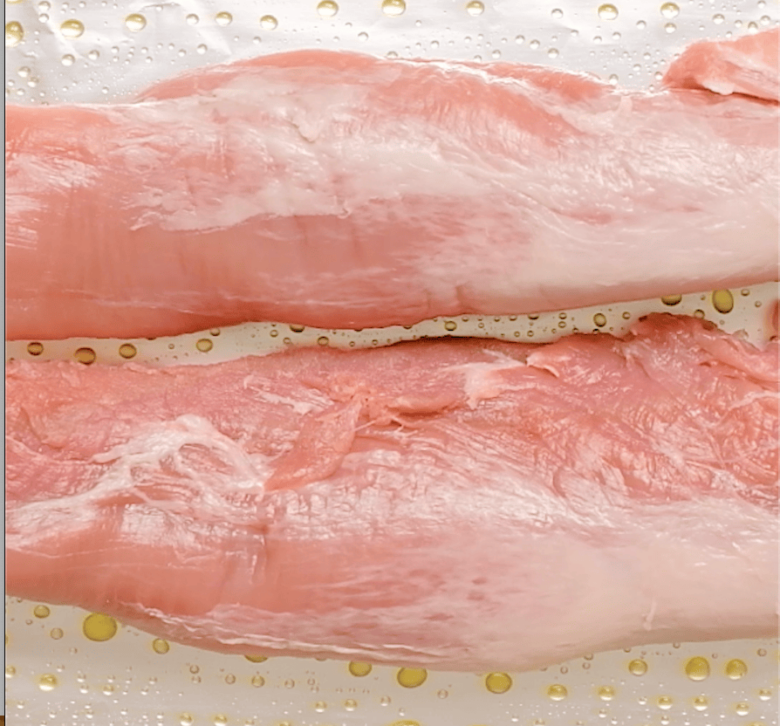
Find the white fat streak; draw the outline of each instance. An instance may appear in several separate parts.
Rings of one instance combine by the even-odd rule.
[[[506,370],[526,367],[526,364],[498,351],[484,349],[483,353],[495,359],[492,362],[469,363],[446,367],[446,371],[461,371],[464,375],[464,389],[467,399],[467,405],[472,409],[476,408],[479,402],[486,399],[497,397],[502,392],[510,387],[500,381],[496,374]]]
[[[487,168],[475,175],[474,158],[447,159],[429,142],[432,129],[426,121],[376,119],[369,129],[360,118],[369,89],[360,86],[308,87],[301,93],[300,85],[268,76],[258,88],[257,78],[239,76],[209,94],[123,108],[124,122],[162,129],[167,138],[181,138],[185,150],[187,137],[196,138],[202,147],[212,146],[241,163],[233,185],[217,173],[197,180],[198,190],[164,175],[160,185],[139,189],[130,204],[140,211],[134,228],[154,223],[170,231],[200,231],[233,227],[256,217],[345,216],[351,211],[339,198],[359,207],[373,200],[395,201],[403,195],[430,194],[470,199],[488,192],[493,185]],[[351,135],[330,134],[333,122],[356,122],[364,132]],[[128,166],[136,165],[140,151],[131,144],[116,151]],[[283,166],[285,173],[264,175],[259,171],[270,163]],[[337,168],[340,172],[340,190],[329,182]],[[142,154],[146,163],[152,163],[153,152]],[[215,156],[213,163],[218,169],[220,160]],[[148,141],[157,145],[157,140],[151,136]],[[395,123],[392,134],[386,128]]]
[[[92,457],[95,463],[109,465],[91,489],[58,498],[31,502],[12,508],[8,513],[9,540],[14,548],[33,546],[40,541],[40,532],[50,530],[63,535],[91,527],[101,519],[101,506],[121,494],[131,494],[155,509],[172,516],[184,516],[195,510],[207,513],[208,517],[239,525],[254,523],[258,517],[254,508],[245,506],[246,494],[254,495],[259,502],[270,472],[262,455],[249,455],[234,441],[221,433],[206,419],[195,415],[185,415],[175,419],[146,425],[132,438]],[[172,484],[190,489],[192,497],[177,495],[176,500],[152,498],[145,493],[143,483],[138,483],[136,473],[140,469],[152,474],[165,460],[179,476]],[[196,469],[186,463],[181,453],[183,446],[201,446],[217,454],[231,469],[230,473]]]
[[[704,87],[713,92],[725,96],[733,94],[735,89],[735,83],[723,79],[713,78],[707,78],[701,83]]]
[[[38,243],[39,233],[34,220],[40,215],[46,214],[48,195],[40,190],[50,190],[61,194],[63,200],[78,190],[88,188],[96,182],[100,174],[99,167],[84,162],[52,157],[34,151],[28,152],[14,152],[7,161],[6,179],[12,179],[5,200],[10,232],[8,244],[34,249]]]
[[[250,376],[245,377],[242,383],[244,389],[253,391],[257,394],[259,398],[270,403],[288,406],[297,414],[304,415],[313,411],[331,404],[330,400],[320,396],[309,396],[312,400],[308,402],[276,394],[253,384],[257,381],[258,383],[262,381],[261,376]],[[306,396],[307,391],[300,391],[301,397]]]
[[[323,652],[329,652],[344,657],[370,655],[377,660],[386,660],[392,664],[407,659],[417,662],[423,659],[432,663],[446,656],[449,646],[445,645],[438,648],[424,648],[401,644],[386,643],[379,645],[360,642],[359,638],[348,645],[334,642],[334,636],[329,634],[341,627],[350,617],[349,609],[345,608],[328,616],[318,613],[314,619],[303,613],[272,613],[246,605],[220,604],[201,617],[192,617],[185,620],[154,608],[139,608],[145,619],[151,617],[175,629],[180,629],[197,639],[205,633],[210,638],[229,646],[251,647],[271,651],[278,651],[283,655],[292,652],[317,655]],[[420,621],[426,616],[425,606],[413,605],[382,609],[372,615],[379,621],[391,617],[395,620],[407,620],[414,617],[412,610],[418,611]],[[269,627],[269,622],[276,624],[285,630],[293,629],[313,635],[310,640],[291,639],[271,636],[274,626]],[[321,642],[323,634],[332,637],[328,643]],[[258,633],[258,626],[267,629]],[[355,615],[363,615],[358,610]]]
[[[167,456],[172,457],[178,471],[192,477],[194,482],[207,494],[211,491],[197,482],[204,475],[183,463],[180,452],[185,445],[199,445],[222,454],[224,459],[233,467],[239,477],[223,481],[229,488],[249,489],[256,488],[262,494],[262,486],[259,482],[258,472],[254,463],[238,444],[220,432],[205,418],[195,415],[183,415],[171,422],[150,424],[142,433],[125,443],[113,447],[107,451],[93,456],[93,461],[100,463],[113,463],[111,468],[101,479],[101,483],[131,475],[132,469],[139,466],[160,464]],[[219,479],[223,475],[214,474]]]

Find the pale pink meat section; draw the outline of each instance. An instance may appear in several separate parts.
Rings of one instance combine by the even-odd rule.
[[[524,313],[753,284],[778,279],[778,103],[775,31],[736,42],[695,45],[669,72],[670,89],[655,93],[625,92],[581,75],[519,65],[388,60],[344,53],[306,50],[202,69],[154,87],[134,102],[104,106],[8,107],[6,122],[6,183],[7,338],[16,339],[160,336],[249,321],[275,321],[333,328],[359,328],[413,323],[439,315]],[[730,96],[702,89],[701,70],[708,53],[729,59]]]
[[[590,652],[643,643],[767,636],[777,633],[778,551],[778,342],[757,349],[693,319],[656,316],[639,322],[625,341],[605,335],[578,335],[539,347],[494,341],[443,339],[352,352],[301,349],[214,365],[156,369],[13,361],[7,368],[6,463],[6,589],[11,595],[105,611],[165,638],[226,652],[307,654],[457,669],[530,668]]]
[[[678,88],[700,88],[724,95],[737,93],[776,102],[780,101],[780,75],[777,70],[780,60],[780,29],[776,28],[761,34],[744,36],[733,41],[701,41],[690,46],[671,66],[664,79],[665,86]]]

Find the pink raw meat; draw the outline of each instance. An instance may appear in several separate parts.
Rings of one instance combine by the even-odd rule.
[[[7,438],[6,587],[9,594],[105,611],[168,639],[226,652],[313,655],[461,669],[529,668],[604,649],[648,643],[776,635],[778,624],[778,341],[760,350],[694,319],[656,316],[640,321],[625,341],[605,335],[576,335],[542,347],[493,341],[443,339],[361,351],[297,350],[214,365],[160,369],[14,361],[7,367]]]
[[[7,338],[14,339],[157,336],[258,319],[347,329],[411,323],[439,315],[524,313],[778,280],[779,107],[775,101],[778,78],[777,30],[733,43],[698,44],[670,70],[669,89],[659,93],[625,92],[581,75],[521,65],[390,60],[321,51],[287,53],[198,70],[154,87],[132,104],[7,108],[6,183]],[[712,56],[729,60],[716,71],[739,92],[726,97],[688,86],[712,86],[700,67]]]
[[[738,93],[774,101],[780,101],[780,76],[777,71],[780,60],[780,31],[776,28],[761,34],[750,35],[734,40],[717,42],[703,41],[691,45],[670,67],[664,79],[664,85],[675,88],[702,88],[724,95]]]

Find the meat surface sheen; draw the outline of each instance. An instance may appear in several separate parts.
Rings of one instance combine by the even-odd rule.
[[[583,75],[531,66],[380,59],[350,53],[299,51],[200,69],[157,85],[132,103],[6,108],[6,338],[139,337],[175,334],[250,321],[272,321],[349,329],[415,323],[433,316],[538,312],[755,284],[778,279],[778,187],[780,183],[777,29],[739,40],[692,45],[670,69],[666,90],[654,93],[626,92]]]
[[[312,655],[469,670],[534,668],[591,652],[646,643],[768,636],[778,632],[778,342],[759,349],[691,318],[656,315],[636,323],[631,336],[577,335],[543,346],[470,339],[427,340],[359,351],[300,349],[213,365],[164,368],[10,362],[6,382],[6,589],[12,595],[104,611],[165,638],[223,652]]]

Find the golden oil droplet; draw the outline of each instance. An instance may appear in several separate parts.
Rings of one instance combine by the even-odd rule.
[[[735,709],[736,713],[741,716],[744,716],[748,714],[750,710],[749,704],[744,702],[736,703]]]
[[[62,638],[64,634],[63,630],[60,628],[53,628],[50,632],[50,637],[53,639],[58,640]]]
[[[698,319],[703,319],[705,316],[704,310],[698,309],[694,311],[693,316],[694,317]]]
[[[725,672],[728,678],[734,680],[738,680],[742,678],[747,674],[748,668],[744,661],[737,659],[732,659],[725,665]]]
[[[129,343],[124,343],[119,348],[119,354],[122,358],[126,359],[130,359],[134,357],[137,353],[137,349],[134,345]]]
[[[685,672],[689,679],[696,681],[702,681],[709,677],[710,673],[710,665],[707,659],[703,657],[697,656],[688,660],[685,665]]]
[[[602,4],[598,9],[598,13],[599,17],[603,20],[615,20],[618,16],[618,10],[616,6],[612,4]]]
[[[671,697],[667,696],[659,696],[656,702],[658,707],[662,710],[667,710],[671,709],[673,702]]]
[[[199,17],[197,14],[191,13],[186,16],[185,21],[190,25],[197,25],[199,21]]]
[[[170,645],[167,640],[157,638],[152,641],[152,648],[155,653],[160,654],[167,654],[170,650]]]
[[[116,634],[118,630],[118,625],[116,620],[110,616],[98,613],[92,613],[85,618],[83,624],[82,629],[85,636],[90,640],[97,642],[104,642],[113,638]]]
[[[292,332],[296,333],[300,333],[304,331],[306,326],[297,324],[291,324],[289,327]]]
[[[449,320],[444,323],[445,330],[449,331],[453,331],[457,329],[457,323],[454,321]]]
[[[327,346],[330,342],[328,337],[326,336],[319,336],[317,340],[318,345],[323,346]]]
[[[44,674],[39,677],[38,681],[38,685],[41,691],[51,691],[58,686],[58,682],[57,677],[52,674]]]
[[[601,313],[596,313],[593,318],[594,322],[597,327],[602,327],[606,325],[607,321],[606,316]]]
[[[259,675],[254,675],[251,680],[251,685],[254,687],[262,687],[265,683],[265,679]]]
[[[80,37],[84,32],[85,28],[82,22],[76,19],[70,19],[63,22],[60,27],[61,34],[66,38],[73,39]]]
[[[350,662],[348,666],[349,672],[354,676],[359,677],[363,677],[368,675],[372,671],[372,667],[370,664],[361,662]]]
[[[396,17],[401,15],[405,12],[406,8],[405,0],[383,0],[381,5],[382,11],[386,16]]]
[[[660,10],[662,16],[668,19],[672,19],[679,15],[680,9],[676,3],[672,2],[666,2],[661,5]]]
[[[513,683],[512,679],[508,674],[501,672],[494,672],[487,675],[485,679],[485,686],[489,692],[497,694],[502,694],[507,692],[512,687]]]
[[[712,293],[712,306],[719,312],[725,314],[731,312],[734,307],[734,299],[732,293],[726,289],[720,289],[722,290],[717,290]]]
[[[629,320],[631,317],[631,313],[627,311],[626,311],[622,313],[622,318],[625,320]]]
[[[90,365],[95,362],[97,356],[95,352],[92,348],[87,347],[83,347],[76,350],[74,354],[74,358],[79,362],[85,365]]]
[[[398,670],[396,677],[398,683],[405,688],[413,688],[418,687],[424,683],[427,678],[427,672],[425,669],[415,668],[402,668]]]
[[[236,677],[232,674],[227,674],[225,678],[225,682],[230,685],[234,684],[236,680]]]
[[[213,722],[215,726],[222,726],[228,723],[228,719],[227,716],[220,714],[214,716]]]
[[[709,702],[706,696],[698,696],[693,699],[693,705],[695,710],[700,711],[706,711],[709,705]]]
[[[318,701],[314,703],[313,707],[316,712],[320,713],[324,712],[327,708],[327,703],[323,701]]]
[[[647,664],[644,660],[640,659],[633,659],[628,665],[628,669],[631,674],[637,676],[642,676],[647,672],[648,668]]]
[[[5,47],[15,47],[19,45],[24,38],[24,30],[22,24],[16,21],[12,21],[5,24]]]
[[[472,0],[466,4],[466,9],[467,13],[472,16],[476,16],[480,15],[484,12],[485,8],[484,4],[479,0]]]
[[[261,17],[260,22],[261,27],[265,30],[272,30],[276,29],[278,25],[278,21],[274,16],[270,15],[266,15]]]
[[[682,295],[669,295],[661,297],[662,303],[669,306],[673,306],[679,304],[682,300]]]
[[[547,689],[546,693],[549,698],[554,701],[561,701],[568,697],[568,690],[564,685],[560,684],[551,684]]]
[[[180,726],[188,726],[194,722],[194,718],[191,714],[187,713],[182,713],[179,717]]]
[[[344,706],[345,710],[350,711],[354,711],[357,707],[358,706],[357,702],[353,699],[346,699],[344,702]]]
[[[13,678],[16,674],[16,670],[14,666],[10,665],[8,665],[5,669],[5,677],[8,678]]]
[[[758,696],[760,700],[765,701],[770,700],[772,696],[772,690],[767,688],[763,688],[758,690]]]
[[[209,339],[203,338],[196,341],[196,347],[198,351],[205,353],[211,351],[213,347],[213,342]]]
[[[322,0],[317,6],[317,11],[320,16],[328,18],[333,17],[338,13],[339,7],[337,3],[333,0]]]
[[[132,32],[138,32],[144,29],[147,23],[145,16],[138,13],[132,13],[125,18],[125,26]]]
[[[29,355],[36,356],[43,354],[44,347],[42,343],[38,342],[30,342],[27,346],[27,351]]]
[[[604,701],[610,701],[614,699],[615,695],[615,691],[614,687],[610,686],[602,686],[597,690],[597,694],[600,699]]]
[[[253,663],[261,663],[266,661],[269,659],[265,656],[261,655],[244,655],[245,659]]]
[[[49,616],[51,612],[49,607],[45,605],[38,605],[33,609],[33,613],[36,618],[45,618]]]
[[[223,11],[216,14],[215,18],[215,22],[220,26],[224,27],[228,26],[232,23],[233,19],[232,14],[226,11]]]

